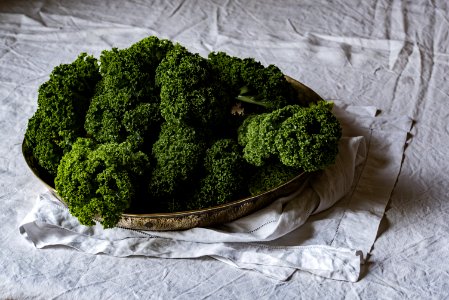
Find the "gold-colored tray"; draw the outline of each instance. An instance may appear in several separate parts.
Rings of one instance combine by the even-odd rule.
[[[170,213],[135,214],[124,213],[116,226],[130,229],[163,231],[176,230],[184,230],[196,227],[208,227],[229,222],[249,214],[271,203],[276,199],[290,194],[299,189],[310,178],[311,174],[303,172],[291,180],[273,189],[258,195],[238,200],[221,205],[203,209]],[[45,174],[36,162],[29,149],[27,149],[24,142],[22,145],[22,153],[27,164],[33,173],[52,193],[57,198],[65,205],[65,201],[60,197],[54,188],[54,184],[49,176]],[[308,87],[286,75],[287,79],[297,91],[299,103],[304,104],[321,100],[321,97]]]

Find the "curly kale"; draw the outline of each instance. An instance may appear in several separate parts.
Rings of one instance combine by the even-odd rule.
[[[266,160],[277,154],[277,148],[275,144],[275,140],[280,126],[287,119],[304,108],[297,105],[290,105],[269,113],[258,114],[249,116],[238,130],[239,134],[239,144],[244,146],[243,153],[244,158],[250,163],[256,166],[260,166],[264,165]]]
[[[293,95],[293,90],[291,86],[287,81],[284,75],[279,68],[273,65],[266,67],[254,61],[254,59],[244,59],[242,69],[242,77],[247,86],[241,88],[240,93],[237,97],[238,100],[245,102],[262,106],[268,111],[276,110],[289,104],[294,100]]]
[[[110,89],[117,90],[124,89],[132,93],[135,101],[139,102],[152,102],[151,98],[157,98],[153,101],[158,101],[158,90],[154,83],[155,71],[159,64],[163,59],[168,51],[170,51],[174,46],[172,42],[168,40],[160,39],[154,36],[150,36],[136,43],[125,49],[112,48],[112,50],[105,50],[101,53],[100,60],[100,70],[104,84],[106,89]]]
[[[164,211],[170,211],[182,209],[188,197],[189,192],[192,188],[192,184],[199,175],[201,164],[206,146],[203,135],[193,128],[182,124],[175,124],[163,123],[158,140],[154,143],[152,153],[156,162],[149,184],[149,191],[155,201],[159,203],[158,208]]]
[[[299,169],[286,166],[281,163],[268,163],[263,166],[259,168],[257,168],[255,174],[251,178],[249,182],[249,191],[251,195],[257,195],[271,190],[278,187],[299,175],[301,171]]]
[[[70,150],[77,137],[86,135],[83,126],[86,113],[88,109],[96,84],[100,78],[97,61],[96,59],[82,52],[73,63],[60,65],[54,68],[48,81],[42,84],[39,89],[38,100],[38,109],[29,121],[25,136],[25,142],[28,149],[32,149],[32,153],[38,164],[52,176],[56,175],[58,165],[63,155]]]
[[[158,134],[160,125],[163,120],[159,112],[160,91],[155,82],[155,75],[156,69],[169,50],[173,48],[173,44],[167,40],[160,40],[155,37],[148,37],[126,49],[119,50],[115,48],[109,51],[103,51],[100,58],[100,71],[102,75],[102,80],[98,85],[93,99],[86,116],[85,128],[89,135],[100,143],[109,142],[121,142],[128,140],[137,148],[141,149],[150,148]]]
[[[127,133],[127,141],[131,143],[136,148],[143,144],[142,149],[146,150],[150,147],[157,137],[159,132],[159,124],[163,121],[160,116],[159,105],[156,103],[141,103],[135,107],[135,108],[124,113],[123,119],[122,123]]]
[[[243,60],[237,57],[231,56],[223,52],[212,52],[208,55],[208,59],[212,67],[217,74],[219,80],[225,84],[230,93],[233,97],[237,97],[240,93],[240,89],[246,85],[242,77],[242,68]]]
[[[306,171],[313,171],[323,169],[334,162],[338,151],[338,143],[342,134],[339,122],[331,112],[332,106],[330,102],[321,101],[307,108],[300,111],[284,121],[278,131],[276,138],[275,143],[280,161],[284,164],[292,167],[301,168]]]
[[[244,146],[243,155],[248,162],[256,166],[263,166],[267,160],[277,159],[287,166],[297,168],[301,168],[305,171],[313,171],[325,168],[328,165],[333,163],[338,151],[338,142],[341,136],[341,128],[338,121],[331,113],[332,103],[321,101],[306,108],[299,106],[288,106],[272,112],[253,116],[248,118],[239,129],[239,143]]]
[[[135,152],[128,143],[107,143],[96,145],[92,139],[80,138],[73,145],[72,150],[64,155],[59,165],[55,182],[55,186],[58,193],[67,203],[71,214],[78,218],[81,224],[88,225],[94,225],[94,219],[100,217],[102,225],[106,228],[113,227],[119,220],[122,214],[129,206],[136,193],[136,181],[146,172],[149,167],[148,157],[143,152]]]
[[[189,209],[197,209],[209,207],[222,204],[239,198],[246,195],[247,191],[245,178],[247,166],[242,156],[238,145],[234,140],[228,139],[220,139],[213,144],[206,152],[204,161],[205,175],[200,181],[200,186],[193,197],[193,201],[189,202]]]
[[[207,59],[203,58],[199,54],[194,54],[178,44],[172,50],[168,52],[165,58],[160,64],[156,71],[156,82],[161,90],[161,100],[160,107],[162,116],[167,122],[174,123],[184,123],[190,126],[206,128],[213,128],[220,125],[230,114],[232,106],[223,86],[214,73]]]
[[[99,61],[83,53],[73,63],[61,65],[55,68],[46,82],[39,87],[38,109],[29,121],[24,143],[30,153],[55,184],[57,192],[68,204],[71,213],[86,225],[94,225],[94,219],[100,219],[104,227],[112,227],[118,222],[123,212],[169,212],[209,207],[270,190],[291,179],[301,172],[321,169],[334,161],[341,129],[331,111],[331,104],[323,102],[306,107],[300,106],[293,87],[275,65],[264,66],[252,58],[241,59],[222,52],[212,53],[206,59],[178,44],[152,36],[144,39],[125,49],[114,48],[102,52]]]
[[[273,65],[265,67],[259,62],[251,58],[242,59],[230,56],[223,52],[213,53],[209,53],[209,60],[213,67],[219,75],[220,79],[224,82],[229,90],[236,99],[242,102],[246,114],[255,112],[257,113],[275,110],[291,104],[295,101],[295,91],[279,68]]]

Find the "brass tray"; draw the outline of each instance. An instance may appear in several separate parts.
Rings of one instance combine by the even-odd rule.
[[[117,227],[139,230],[167,231],[172,230],[184,230],[196,227],[207,227],[226,223],[247,215],[269,204],[279,198],[291,194],[305,184],[312,174],[304,172],[289,181],[273,189],[258,195],[238,200],[221,205],[203,209],[170,213],[135,214],[124,213],[118,223]],[[36,177],[46,186],[51,193],[65,205],[65,201],[60,197],[55,189],[51,178],[43,172],[36,162],[30,151],[23,141],[22,146],[22,152],[25,160],[28,166]],[[297,91],[299,103],[304,104],[312,102],[316,102],[322,98],[312,90],[303,84],[295,80],[290,77],[286,76],[287,79]]]

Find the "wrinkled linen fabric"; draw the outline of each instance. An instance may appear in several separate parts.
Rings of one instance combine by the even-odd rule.
[[[168,258],[191,258],[210,256],[239,268],[250,269],[279,280],[286,280],[298,269],[329,278],[355,282],[359,278],[361,260],[367,255],[373,244],[381,218],[400,169],[404,146],[411,123],[409,118],[384,118],[375,116],[376,109],[372,107],[357,107],[349,106],[345,109],[335,104],[334,112],[343,126],[343,136],[339,145],[339,153],[334,164],[290,195],[277,199],[270,205],[252,214],[215,228],[197,228],[181,231],[134,231],[118,228],[103,230],[100,224],[90,227],[82,226],[69,213],[67,208],[56,200],[49,192],[40,195],[36,205],[20,226],[20,232],[40,248],[51,246],[67,246],[89,253],[125,257],[135,255]],[[332,226],[323,227],[306,221],[310,216],[327,210],[347,195],[344,203],[324,218]],[[325,237],[333,235],[332,240],[323,243]],[[305,239],[300,237],[310,235]]]
[[[448,2],[441,0],[428,1],[382,0],[353,1],[347,0],[249,0],[245,1],[193,0],[154,1],[138,0],[73,1],[65,0],[1,0],[0,8],[0,299],[301,299],[446,299],[449,295],[449,226],[448,184],[449,180],[449,128],[448,124],[449,98],[449,49]],[[224,51],[240,57],[254,57],[265,65],[276,64],[286,74],[309,86],[325,99],[340,100],[346,105],[362,107],[371,106],[380,109],[377,118],[411,117],[414,122],[405,147],[400,173],[396,182],[385,183],[380,172],[378,178],[387,188],[377,188],[366,181],[355,193],[376,193],[380,199],[389,194],[390,199],[385,211],[375,208],[368,212],[363,206],[379,207],[381,203],[354,203],[346,196],[330,208],[310,217],[298,230],[288,235],[305,246],[320,243],[335,247],[363,248],[362,244],[373,245],[363,258],[358,282],[335,280],[298,270],[285,282],[248,270],[254,266],[226,260],[238,269],[208,257],[192,259],[167,259],[137,256],[123,258],[106,255],[96,255],[59,246],[38,249],[20,235],[18,227],[47,189],[31,174],[22,157],[21,146],[27,122],[37,108],[37,90],[57,64],[72,62],[81,51],[98,57],[103,49],[126,47],[144,37],[152,34],[176,40],[204,56],[211,51]],[[348,231],[361,214],[377,219],[384,213],[376,236],[364,236],[361,231],[346,241],[347,234],[321,235],[321,240],[310,239],[317,231],[334,225],[330,220],[339,214],[342,218],[339,231]],[[378,150],[376,164],[381,166],[390,162],[382,160],[383,150]],[[388,145],[389,140],[377,136],[375,144]],[[377,227],[377,222],[363,224],[363,228]],[[280,237],[275,243],[292,246]],[[343,212],[349,204],[351,214],[344,216]]]

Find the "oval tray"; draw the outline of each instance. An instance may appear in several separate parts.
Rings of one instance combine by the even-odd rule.
[[[226,223],[249,214],[271,203],[276,199],[290,194],[299,189],[310,177],[310,173],[303,172],[291,180],[273,189],[258,195],[234,201],[218,206],[198,210],[168,213],[136,214],[124,213],[116,226],[129,229],[142,230],[166,231],[173,230],[184,230],[196,227],[207,227]],[[67,206],[65,202],[58,194],[54,188],[53,179],[39,167],[31,153],[30,149],[27,149],[25,143],[22,143],[22,153],[27,164],[33,173],[49,190],[54,196]],[[303,84],[295,80],[290,77],[286,76],[287,80],[297,91],[299,104],[305,104],[323,99],[312,90]]]

